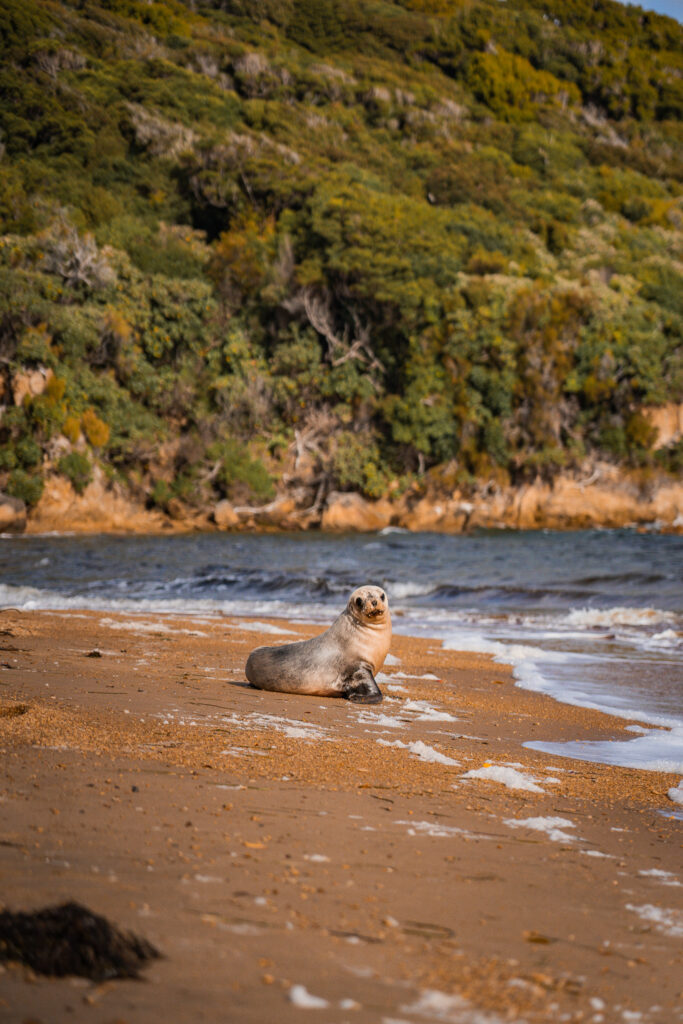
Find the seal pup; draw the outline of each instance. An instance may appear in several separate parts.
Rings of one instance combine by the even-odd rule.
[[[384,663],[391,642],[391,620],[387,596],[382,587],[362,586],[353,591],[344,610],[327,631],[315,638],[276,647],[260,647],[251,653],[246,664],[246,677],[253,687],[266,690],[327,697],[341,697],[357,703],[373,704],[381,702],[383,698],[375,677]]]

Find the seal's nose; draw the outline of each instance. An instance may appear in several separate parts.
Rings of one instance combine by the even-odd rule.
[[[375,599],[373,599],[372,602],[373,607],[376,607],[377,605],[377,600]]]

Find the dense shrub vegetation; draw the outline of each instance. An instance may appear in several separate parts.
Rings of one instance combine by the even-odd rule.
[[[605,0],[279,0],[102,0],[93,3],[7,0],[0,10],[0,403],[0,487],[35,503],[48,465],[84,489],[97,465],[162,508],[217,500],[269,501],[278,475],[312,464],[316,486],[354,488],[373,497],[430,471],[461,484],[481,476],[514,481],[576,465],[589,455],[680,471],[680,450],[652,452],[654,435],[641,409],[683,399],[683,158],[683,28],[673,20]],[[21,387],[38,370],[45,386]]]

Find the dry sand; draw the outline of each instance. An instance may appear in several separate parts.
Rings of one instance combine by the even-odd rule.
[[[683,1021],[683,828],[665,794],[678,777],[552,758],[523,748],[525,739],[628,738],[624,722],[515,688],[510,671],[483,657],[442,650],[438,642],[396,637],[382,683],[385,703],[365,710],[344,701],[257,692],[246,686],[242,667],[251,648],[313,635],[320,630],[282,622],[0,611],[0,739],[4,768],[0,807],[1,902],[11,910],[29,910],[73,898],[151,941],[165,956],[144,971],[144,980],[105,982],[38,977],[17,964],[0,967],[0,1021],[111,1024],[146,1022],[421,1022],[574,1021],[634,1024]],[[469,769],[510,765],[536,780],[540,793],[461,776]],[[508,822],[555,818],[556,835]]]

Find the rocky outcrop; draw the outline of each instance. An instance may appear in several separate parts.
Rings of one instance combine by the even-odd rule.
[[[27,512],[25,503],[21,500],[0,492],[0,533],[22,533],[26,529],[27,521]]]
[[[464,532],[477,528],[538,529],[574,529],[604,527],[655,528],[683,533],[683,483],[663,474],[649,479],[629,476],[608,463],[597,463],[582,473],[561,475],[551,483],[538,480],[525,486],[504,488],[483,482],[475,488],[444,493],[416,487],[402,495],[371,501],[354,492],[330,492],[324,501],[311,503],[311,491],[303,488],[287,490],[263,506],[240,506],[224,500],[202,514],[173,498],[165,512],[147,509],[108,481],[96,466],[92,481],[81,495],[76,494],[70,483],[62,476],[49,477],[38,505],[29,513],[28,532],[61,531],[86,532],[150,532],[213,529],[228,531],[291,531],[317,528],[331,532],[373,532],[392,525],[413,531]],[[0,530],[22,529],[22,510],[6,497],[0,507]]]
[[[319,514],[315,508],[308,507],[305,500],[306,492],[282,493],[268,504],[261,506],[234,506],[233,510],[238,519],[239,528],[249,530],[302,530],[319,523]]]
[[[228,530],[233,529],[239,525],[239,517],[235,512],[232,503],[227,500],[223,500],[216,505],[213,512],[213,521],[219,530]]]
[[[384,499],[372,503],[355,494],[330,493],[320,523],[322,530],[370,531],[393,525],[414,531],[462,532],[477,528],[540,529],[576,529],[602,527],[651,527],[683,532],[683,483],[663,475],[647,484],[626,475],[613,466],[603,462],[583,474],[559,476],[552,484],[539,480],[526,486],[502,488],[486,484],[465,493],[457,490],[449,494],[410,492],[394,502]]]
[[[670,403],[660,407],[650,407],[643,409],[644,416],[657,433],[655,444],[656,448],[669,446],[676,443],[683,435],[683,403]]]
[[[32,533],[51,531],[70,531],[82,533],[111,532],[158,532],[169,528],[169,520],[161,512],[148,510],[126,497],[117,487],[109,485],[99,467],[95,467],[92,481],[79,496],[70,482],[63,476],[52,476],[47,478],[42,496],[31,514],[27,530]]]
[[[425,496],[408,508],[398,517],[397,524],[412,531],[434,531],[459,533],[468,529],[472,513],[475,507],[472,502],[466,501],[457,496],[453,499],[441,498],[434,501]]]
[[[397,511],[387,499],[371,502],[354,492],[331,492],[328,496],[326,505],[323,511],[320,525],[323,530],[366,532],[380,530],[391,524]]]
[[[18,406],[22,405],[24,400],[27,396],[31,398],[39,396],[44,392],[50,380],[54,375],[52,370],[41,366],[15,374],[12,380],[12,393],[14,404]]]
[[[468,526],[506,526],[522,529],[548,528],[555,529],[575,529],[597,527],[613,528],[652,525],[672,528],[683,516],[683,484],[668,478],[646,489],[608,464],[597,465],[590,475],[582,478],[568,475],[558,477],[552,484],[540,482],[518,489],[510,489],[491,496],[485,502],[476,502]]]
[[[483,487],[466,496],[455,492],[449,499],[422,497],[400,512],[396,520],[398,524],[412,530],[434,530],[446,532],[459,532],[476,528],[563,529],[638,527],[652,526],[664,529],[683,530],[683,483],[663,476],[645,486],[636,479],[625,475],[607,463],[594,466],[589,474],[560,476],[552,483],[540,481],[516,488]]]

